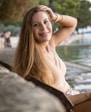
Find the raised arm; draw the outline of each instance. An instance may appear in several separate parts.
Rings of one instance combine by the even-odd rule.
[[[53,38],[55,45],[56,46],[68,38],[72,33],[75,29],[77,25],[77,19],[73,17],[65,15],[59,15],[58,13],[57,17],[57,19],[58,17],[57,22],[62,25],[62,29],[61,27],[55,34],[54,32]]]
[[[77,19],[73,17],[65,15],[58,14],[53,12],[51,8],[47,7],[48,6],[41,5],[41,9],[46,11],[48,14],[50,18],[51,22],[58,22],[61,26],[62,24],[62,28],[60,29],[55,33],[53,33],[52,40],[51,41],[54,46],[56,46],[60,43],[64,41],[64,40],[70,36],[75,29],[77,25]]]

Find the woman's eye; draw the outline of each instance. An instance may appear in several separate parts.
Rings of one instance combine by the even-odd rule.
[[[49,21],[45,20],[44,23],[45,24]]]
[[[35,27],[36,27],[40,26],[37,24],[32,25]]]

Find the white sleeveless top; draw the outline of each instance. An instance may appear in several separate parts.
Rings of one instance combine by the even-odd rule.
[[[56,49],[51,48],[51,53],[53,57],[50,57],[48,58],[49,62],[54,69],[53,74],[53,75],[55,82],[54,87],[59,90],[66,94],[67,92],[68,90],[69,92],[70,87],[68,83],[66,82],[65,77],[66,71],[66,67],[64,63],[58,55],[55,50]]]

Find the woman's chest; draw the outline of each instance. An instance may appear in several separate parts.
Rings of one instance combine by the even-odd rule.
[[[57,51],[51,51],[47,56],[48,61],[50,62],[53,67],[54,65],[54,69],[55,68],[60,72],[64,74],[62,75],[64,75],[66,71],[66,67],[64,62],[62,60],[58,55],[56,52]]]

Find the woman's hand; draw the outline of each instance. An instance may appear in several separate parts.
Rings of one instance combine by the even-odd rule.
[[[49,16],[51,21],[55,21],[57,19],[57,15],[52,11],[52,9],[46,6],[42,5],[39,5],[41,6],[41,10],[46,11],[47,12]]]
[[[87,92],[86,94],[88,98],[88,100],[91,100],[91,92]]]
[[[91,92],[85,92],[87,93],[82,93],[74,95],[67,96],[72,102],[75,106],[76,105],[85,101],[90,100],[91,100]]]

